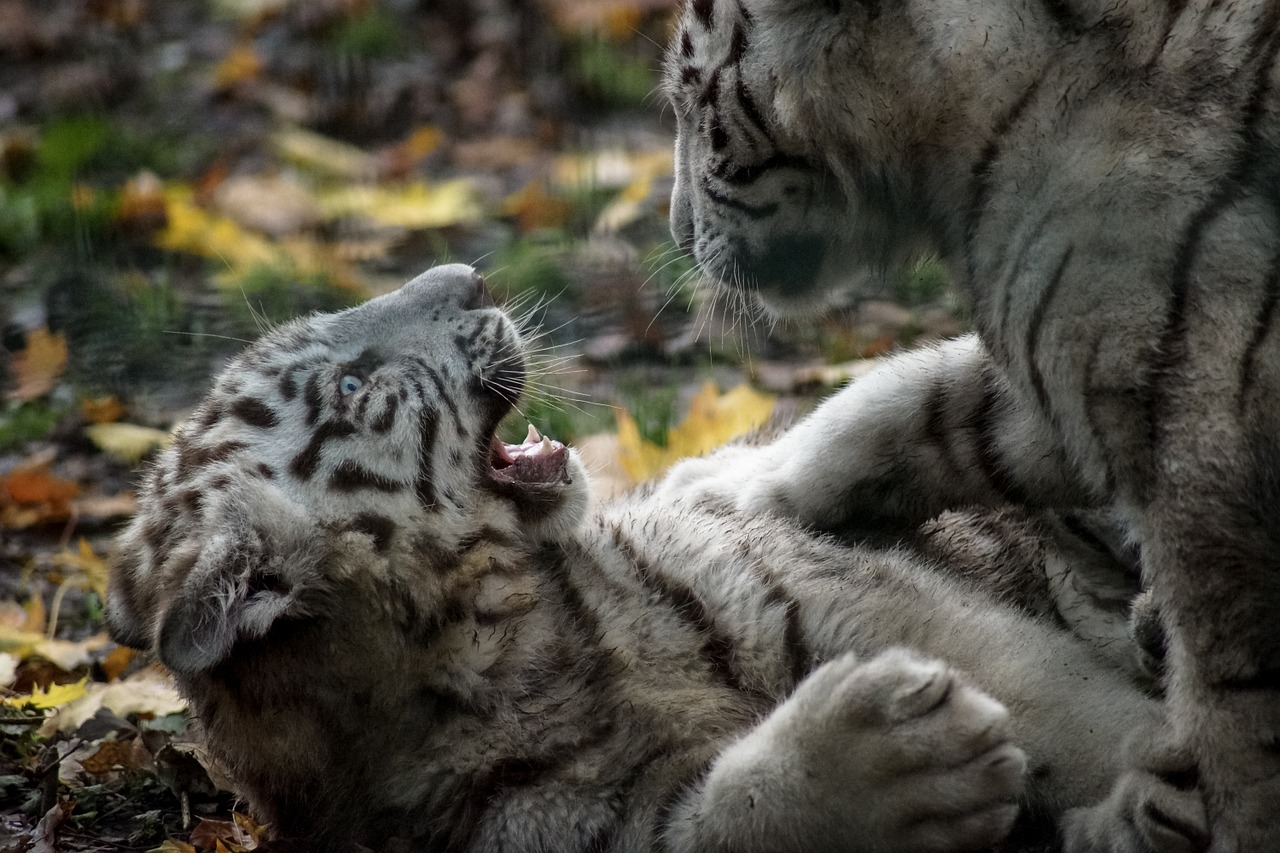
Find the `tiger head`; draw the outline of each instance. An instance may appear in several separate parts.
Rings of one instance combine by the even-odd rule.
[[[883,287],[889,273],[926,251],[945,251],[962,235],[939,233],[950,200],[964,195],[954,176],[968,177],[984,138],[982,123],[1005,107],[1015,90],[998,77],[1026,71],[1011,58],[1002,64],[982,58],[984,39],[1004,37],[997,18],[1009,12],[1000,4],[959,4],[865,0],[687,0],[665,60],[664,87],[678,119],[670,229],[721,292],[748,294],[776,316],[796,316],[822,310],[837,293],[869,294]]]
[[[114,637],[129,645],[152,649],[178,675],[197,675],[224,661],[237,644],[264,637],[281,621],[323,611],[334,591],[355,582],[378,585],[371,598],[393,596],[385,590],[402,587],[429,612],[465,584],[463,566],[481,541],[500,540],[513,549],[528,548],[572,530],[585,511],[588,482],[574,452],[533,432],[521,445],[506,445],[494,435],[500,421],[511,411],[525,384],[525,345],[515,325],[491,300],[480,275],[465,265],[432,268],[395,291],[339,313],[314,315],[279,326],[232,360],[143,480],[136,517],[120,537],[107,614]]]

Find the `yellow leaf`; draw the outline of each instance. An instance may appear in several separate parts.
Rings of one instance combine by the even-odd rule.
[[[131,714],[146,714],[158,717],[182,711],[187,707],[168,674],[156,667],[148,667],[119,680],[109,683],[93,682],[88,685],[83,695],[62,706],[46,720],[39,733],[47,737],[57,732],[69,733],[76,730],[102,708],[106,708],[117,716],[126,717]]]
[[[80,573],[83,577],[79,579],[81,584],[86,585],[105,599],[109,570],[105,560],[95,554],[88,542],[81,536],[77,552],[73,552],[65,548],[53,556],[52,561],[55,565]]]
[[[266,240],[242,227],[231,218],[213,213],[196,204],[191,188],[176,185],[165,190],[167,219],[166,227],[156,236],[156,243],[161,248],[221,260],[233,269],[247,270],[257,266],[270,266],[280,262],[280,253]]]
[[[281,156],[296,165],[342,179],[371,179],[377,172],[377,161],[374,156],[352,145],[301,128],[287,128],[273,133],[272,142]]]
[[[685,419],[668,433],[666,447],[660,447],[643,439],[633,419],[624,411],[618,410],[617,415],[620,463],[632,481],[639,482],[656,477],[681,458],[704,454],[733,439],[765,425],[771,416],[775,400],[772,396],[757,392],[746,385],[741,385],[723,395],[719,395],[713,383],[706,383],[691,401],[690,411]]]
[[[166,447],[172,442],[172,434],[161,430],[127,423],[97,423],[85,427],[85,432],[94,445],[105,452],[122,459],[132,464],[137,464],[146,455],[156,449]]]
[[[30,707],[43,710],[57,707],[64,705],[85,695],[87,678],[72,684],[58,684],[50,685],[47,690],[37,687],[29,694],[2,698],[0,702],[12,708]]]
[[[393,187],[373,186],[356,186],[331,191],[320,198],[320,208],[330,218],[363,215],[383,225],[414,230],[445,227],[475,221],[480,218],[482,212],[471,181],[464,179],[457,179],[430,185],[420,181]]]
[[[12,370],[18,386],[7,394],[11,400],[23,401],[44,395],[53,389],[55,383],[65,367],[67,360],[67,348],[64,336],[60,333],[52,333],[42,327],[27,331],[26,347],[15,354],[12,360]]]

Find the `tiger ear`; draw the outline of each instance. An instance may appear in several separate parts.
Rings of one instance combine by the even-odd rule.
[[[178,675],[193,675],[209,670],[226,660],[238,642],[264,637],[280,618],[305,615],[300,596],[313,579],[318,562],[313,537],[303,535],[283,536],[255,526],[245,525],[220,532],[205,542],[192,562],[175,595],[162,612],[156,638],[156,649],[162,662]]]

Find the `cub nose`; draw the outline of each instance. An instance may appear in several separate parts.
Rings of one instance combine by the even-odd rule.
[[[457,305],[465,310],[493,307],[495,303],[482,276],[472,267],[462,264],[449,264],[429,269],[403,286],[402,290],[409,294],[420,294],[429,298],[431,302],[446,301]]]

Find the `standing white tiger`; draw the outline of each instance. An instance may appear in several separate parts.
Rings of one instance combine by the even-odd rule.
[[[645,491],[588,512],[586,475],[572,450],[535,435],[512,447],[494,436],[525,382],[524,343],[470,267],[435,268],[396,291],[340,313],[303,318],[273,330],[231,363],[149,472],[113,568],[107,618],[117,640],[159,653],[190,700],[210,747],[261,820],[312,849],[547,852],[771,853],[988,850],[1004,838],[1021,803],[1031,816],[1053,822],[1065,809],[1109,799],[1071,817],[1073,834],[1122,831],[1134,850],[1191,853],[1205,823],[1195,795],[1123,770],[1120,745],[1130,731],[1146,728],[1159,705],[1077,636],[992,594],[993,584],[955,576],[999,571],[1020,583],[1037,570],[1036,548],[974,527],[936,536],[929,560],[913,549],[850,547],[772,515],[725,512]]]
[[[1141,562],[1171,637],[1169,690],[1177,739],[1194,753],[1214,816],[1214,851],[1280,850],[1280,382],[1280,342],[1275,327],[1280,281],[1280,2],[1261,0],[691,0],[668,53],[668,86],[679,124],[672,224],[676,237],[728,290],[749,291],[779,315],[813,311],[855,271],[869,278],[922,247],[939,251],[969,295],[981,340],[952,344],[958,365],[936,352],[894,384],[889,373],[828,407],[802,443],[797,432],[775,454],[788,465],[752,488],[744,502],[823,519],[824,506],[856,516],[887,495],[908,512],[1006,498],[1050,505],[1086,501],[1116,507],[1141,546]],[[733,502],[735,485],[690,467],[682,476]],[[840,467],[827,492],[804,501],[833,459]],[[871,411],[887,413],[890,422],[867,423]]]

